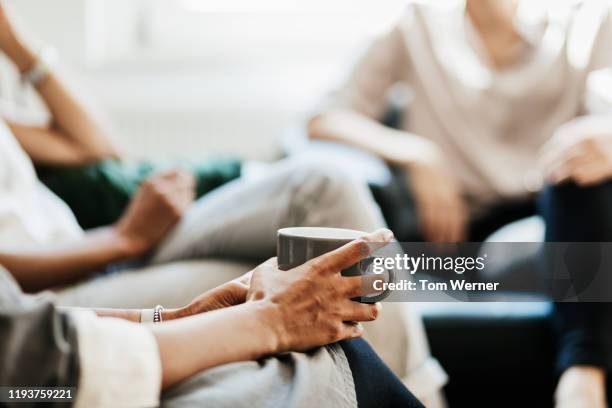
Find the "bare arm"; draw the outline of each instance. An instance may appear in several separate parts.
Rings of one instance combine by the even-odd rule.
[[[368,291],[360,277],[345,278],[340,275],[341,270],[368,256],[372,248],[368,243],[388,243],[393,237],[390,231],[380,230],[363,238],[288,271],[280,271],[273,258],[252,271],[246,304],[222,309],[151,327],[158,344],[163,371],[162,386],[168,387],[202,370],[223,364],[240,361],[252,360],[266,355],[288,351],[305,351],[318,346],[361,336],[362,328],[354,322],[375,320],[380,309],[379,305],[363,304],[349,300]]]
[[[74,242],[52,246],[23,248],[13,248],[5,246],[0,248],[0,263],[8,269],[25,291],[33,292],[52,287],[75,282],[85,277],[91,272],[112,262],[128,258],[136,254],[129,241],[122,236],[113,228],[103,228],[86,233],[80,240]]]
[[[60,166],[74,166],[83,165],[104,159],[118,158],[117,154],[110,154],[104,153],[96,149],[92,149],[81,145],[72,141],[60,130],[52,126],[44,127],[35,127],[21,124],[7,120],[7,124],[15,137],[33,162],[39,165]]]
[[[161,313],[163,322],[200,314],[241,304],[245,302],[247,295],[251,272],[247,274],[209,290],[192,300],[188,305],[174,309],[164,309]],[[100,317],[112,317],[119,318],[137,323],[141,321],[141,309],[125,309],[97,308],[92,310]],[[65,308],[69,310],[75,308]]]
[[[278,328],[279,321],[272,305],[262,302],[255,302],[193,315],[179,319],[172,316],[164,316],[163,323],[145,325],[152,332],[157,342],[162,368],[162,387],[166,388],[199,372],[212,367],[233,362],[253,360],[259,357],[279,351]],[[140,320],[140,310],[94,309],[93,311],[100,317],[110,317],[124,319],[137,324]],[[58,308],[67,312],[76,308]]]
[[[18,140],[23,144],[24,148],[34,161],[41,164],[79,164],[94,160],[118,157],[118,152],[111,140],[109,133],[103,124],[69,86],[62,80],[54,69],[37,87],[37,91],[51,112],[52,122],[48,128],[36,128],[14,124],[9,124]],[[3,7],[0,3],[0,48],[22,73],[28,70],[35,64],[36,55],[15,31]],[[38,146],[34,146],[33,139],[39,142]]]
[[[26,291],[35,291],[77,281],[85,277],[91,272],[102,268],[110,263],[142,255],[153,248],[170,230],[177,223],[188,206],[192,203],[194,196],[194,179],[192,174],[181,171],[169,171],[154,175],[145,181],[141,186],[123,215],[116,225],[88,231],[79,240],[55,245],[21,247],[0,246],[0,263],[10,271]]]
[[[85,310],[91,310],[99,317],[111,317],[125,320],[136,323],[140,323],[141,319],[142,309],[128,309],[106,308],[95,308],[93,309],[82,309]],[[176,319],[180,317],[185,317],[188,315],[180,316],[178,312],[183,309],[171,309],[169,310],[163,310],[161,313],[163,322],[165,322]],[[68,307],[59,307],[60,310],[68,311],[75,310],[79,310],[82,308]]]
[[[154,335],[157,340],[163,372],[162,379],[162,387],[166,388],[200,371],[216,366],[233,362],[252,360],[279,350],[276,330],[271,329],[272,310],[260,304],[249,303],[151,326]]]

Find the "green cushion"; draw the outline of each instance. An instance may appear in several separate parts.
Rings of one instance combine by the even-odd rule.
[[[43,168],[38,169],[40,178],[44,184],[65,202],[71,208],[82,228],[88,229],[111,224],[117,221],[142,181],[154,173],[173,168],[182,168],[193,172],[197,179],[196,196],[200,197],[220,186],[240,176],[241,164],[239,160],[228,158],[208,158],[201,160],[181,160],[161,162],[148,162],[128,163],[112,160],[107,160],[79,167]]]

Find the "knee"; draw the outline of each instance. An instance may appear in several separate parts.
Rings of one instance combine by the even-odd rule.
[[[540,213],[546,222],[547,234],[547,239],[565,241],[603,240],[608,236],[612,236],[612,186],[610,182],[588,187],[583,187],[571,182],[553,186],[549,185],[542,191],[539,202]]]
[[[558,211],[579,211],[584,212],[585,207],[591,210],[596,210],[597,213],[606,208],[608,203],[612,200],[612,182],[603,183],[595,186],[583,187],[571,182],[558,185],[547,185],[544,189],[540,197],[540,205],[544,210],[548,209],[550,210],[554,209]]]
[[[572,182],[567,182],[557,185],[546,185],[542,193],[542,200],[545,202],[558,205],[564,203],[575,204],[583,202],[585,200],[591,201],[606,200],[612,193],[612,182],[608,182],[600,184],[594,186],[584,187]]]
[[[343,169],[331,163],[323,163],[303,162],[296,165],[296,172],[302,186],[308,186],[307,190],[320,199],[324,198],[328,196],[333,196],[335,200],[341,201],[343,198],[354,197],[359,194],[363,194],[366,189],[365,182],[361,182]]]

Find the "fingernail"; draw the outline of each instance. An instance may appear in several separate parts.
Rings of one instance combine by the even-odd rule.
[[[355,326],[356,330],[361,332],[364,329],[362,323],[358,322]]]
[[[383,306],[381,302],[377,302],[375,305],[377,310],[380,312],[383,308]]]

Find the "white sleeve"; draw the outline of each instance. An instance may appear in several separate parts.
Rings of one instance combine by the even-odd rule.
[[[376,120],[381,120],[388,107],[388,92],[392,85],[401,80],[402,73],[408,69],[408,62],[402,30],[399,24],[375,40],[358,60],[347,79],[340,87],[327,96],[321,104],[314,110],[313,115],[336,109],[350,109]]]
[[[590,72],[587,79],[585,98],[585,109],[587,114],[609,114],[612,110],[612,13],[610,6],[606,6],[606,15],[601,24],[594,46],[591,58]]]
[[[69,313],[76,326],[79,352],[80,373],[75,406],[91,408],[102,407],[132,408],[153,407],[158,406],[161,386],[161,365],[157,344],[152,333],[143,326],[114,318],[101,318],[89,311],[73,311]]]
[[[612,9],[607,5],[607,14],[602,23],[594,45],[591,67],[592,71],[609,68],[612,68]]]

